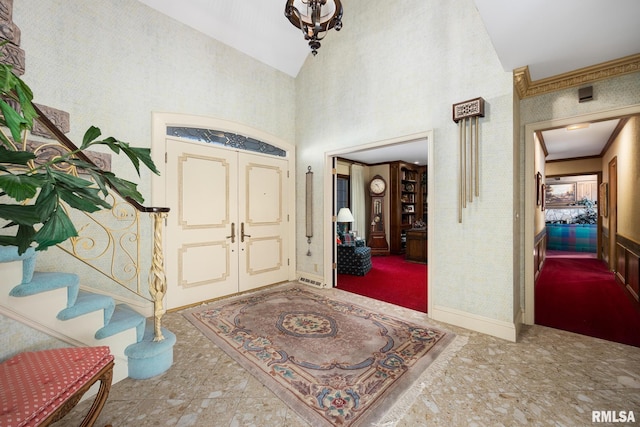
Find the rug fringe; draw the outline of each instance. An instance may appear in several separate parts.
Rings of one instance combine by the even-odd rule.
[[[423,372],[414,385],[409,388],[397,401],[381,420],[373,425],[376,427],[394,427],[404,416],[415,402],[425,388],[429,387],[435,378],[441,375],[445,369],[451,357],[452,357],[468,343],[468,337],[464,336],[456,336],[455,340],[447,346],[431,365]]]

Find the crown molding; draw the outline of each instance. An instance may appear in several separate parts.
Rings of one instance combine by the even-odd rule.
[[[640,71],[640,54],[636,54],[592,66],[583,68],[548,78],[532,81],[530,75],[528,66],[517,68],[513,72],[514,85],[518,94],[521,99],[545,94],[598,81]]]

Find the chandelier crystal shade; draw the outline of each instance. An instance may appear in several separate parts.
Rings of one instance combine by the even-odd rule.
[[[315,56],[321,45],[320,41],[325,37],[328,31],[333,28],[338,32],[342,27],[342,20],[343,9],[340,0],[287,0],[285,8],[285,15],[293,25],[301,30],[311,49],[313,55]]]

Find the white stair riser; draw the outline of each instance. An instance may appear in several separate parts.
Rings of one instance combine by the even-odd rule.
[[[88,345],[92,346],[97,344],[89,344],[94,341],[95,341],[94,336],[97,330],[104,326],[104,310],[98,310],[67,320],[60,320],[56,318],[57,312],[53,314],[53,329],[61,331],[66,335],[70,336]],[[134,336],[134,343],[135,341],[135,334]]]
[[[26,316],[33,320],[46,326],[46,327],[55,329],[56,315],[62,310],[67,307],[67,287],[60,289],[55,289],[30,296],[14,297],[4,293],[0,297],[0,301],[11,310],[15,312]]]
[[[23,273],[22,262],[20,261],[13,261],[13,262],[0,263],[0,271],[1,275],[0,282],[0,287],[2,288],[2,292],[7,294],[12,288],[18,285],[22,282]],[[7,290],[5,293],[5,288]]]

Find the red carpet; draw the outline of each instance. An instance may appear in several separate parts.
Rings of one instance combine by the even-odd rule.
[[[343,274],[339,274],[337,278],[337,288],[344,290],[422,312],[427,312],[427,265],[409,262],[405,261],[403,255],[391,255],[389,256],[378,256],[372,257],[373,268],[364,276],[358,276]]]
[[[603,261],[595,259],[547,258],[535,287],[535,323],[537,324],[640,347],[640,309],[637,302],[633,301],[620,284],[615,281],[614,274],[608,271],[606,265]]]

